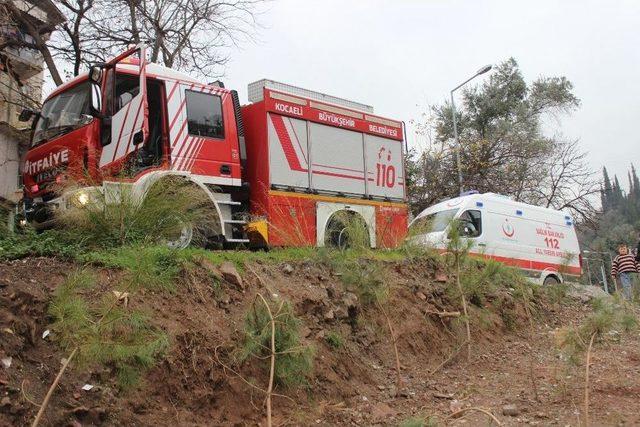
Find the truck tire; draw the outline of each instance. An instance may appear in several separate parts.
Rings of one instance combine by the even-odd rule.
[[[554,276],[551,275],[544,278],[543,285],[548,286],[552,286],[560,284],[560,281]]]
[[[184,249],[191,245],[193,241],[193,226],[190,224],[185,224],[181,229],[179,235],[175,236],[175,238],[168,237],[165,241],[165,244],[171,249]]]
[[[165,236],[161,236],[161,240],[171,249],[184,249],[190,246],[195,246],[205,248],[219,248],[217,243],[222,237],[221,222],[215,205],[206,192],[195,184],[182,177],[174,176],[168,176],[151,185],[149,192],[159,186],[162,196],[170,199],[180,193],[189,192],[194,198],[194,204],[186,211],[194,215],[191,220],[185,220],[178,215],[172,219],[177,221],[176,230]]]
[[[327,225],[325,232],[325,246],[333,247],[342,250],[350,248],[363,246],[369,248],[370,246],[369,233],[367,225],[363,218],[359,215],[355,213],[347,211],[339,211],[332,215]]]

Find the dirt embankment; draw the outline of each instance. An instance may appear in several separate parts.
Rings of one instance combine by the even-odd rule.
[[[589,306],[575,299],[562,304],[539,301],[533,306],[536,316],[532,333],[524,307],[507,285],[471,306],[472,332],[472,360],[467,363],[464,351],[433,373],[465,340],[460,318],[439,316],[432,313],[461,309],[446,289],[452,285],[427,262],[387,262],[384,267],[385,280],[391,290],[384,306],[396,332],[402,371],[403,388],[396,390],[394,353],[385,318],[377,307],[364,305],[353,293],[346,291],[340,276],[325,265],[311,261],[285,264],[253,263],[243,270],[241,280],[223,281],[221,286],[212,286],[212,274],[219,275],[218,268],[206,263],[180,274],[176,293],[142,291],[132,296],[128,306],[148,312],[153,323],[169,335],[171,346],[162,360],[145,374],[142,384],[129,391],[118,390],[111,367],[73,366],[64,376],[49,405],[44,421],[48,425],[258,425],[264,423],[264,395],[244,380],[266,388],[268,373],[261,361],[254,359],[238,368],[240,376],[222,366],[230,362],[233,349],[241,339],[244,318],[257,293],[276,294],[291,301],[301,321],[304,341],[315,348],[314,369],[307,386],[295,390],[275,389],[288,397],[274,397],[274,422],[278,425],[397,425],[410,418],[436,416],[441,424],[454,410],[473,406],[489,410],[505,425],[577,425],[582,418],[583,371],[570,368],[555,351],[554,333],[559,327],[579,323],[590,311]],[[46,311],[53,291],[76,266],[45,257],[0,263],[0,421],[0,425],[24,425],[31,422],[48,387],[67,356],[56,343],[56,331],[42,338],[51,321]],[[592,359],[591,418],[593,425],[633,425],[640,422],[640,339],[636,333],[596,346]],[[463,417],[445,422],[488,425],[488,418],[482,412],[469,412]],[[97,268],[100,289],[108,289],[120,272]],[[86,383],[95,386],[89,391],[81,389]]]

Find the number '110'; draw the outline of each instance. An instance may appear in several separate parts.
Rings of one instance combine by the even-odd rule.
[[[376,164],[377,170],[377,174],[376,185],[380,187],[387,187],[392,188],[395,184],[396,176],[395,167],[392,165],[386,165],[379,163]]]

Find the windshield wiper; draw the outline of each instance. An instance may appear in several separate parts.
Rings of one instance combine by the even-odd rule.
[[[51,132],[46,139],[49,140],[56,137],[75,129],[75,125],[66,125],[64,126],[56,127],[48,130]]]

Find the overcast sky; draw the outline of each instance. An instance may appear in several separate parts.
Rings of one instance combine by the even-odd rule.
[[[422,107],[444,101],[451,89],[471,75],[484,64],[501,62],[511,56],[517,59],[527,82],[540,76],[565,76],[575,84],[574,92],[583,104],[578,111],[551,124],[550,132],[557,131],[570,138],[579,138],[594,168],[600,169],[604,165],[626,185],[626,174],[631,161],[640,168],[640,137],[636,127],[640,120],[640,1],[470,1],[343,1],[275,0],[258,19],[263,27],[257,34],[257,42],[243,45],[231,53],[224,80],[229,88],[239,89],[242,102],[246,102],[246,85],[264,77],[370,104],[378,114],[406,121],[417,118]],[[416,136],[409,134],[409,145],[416,144]]]

